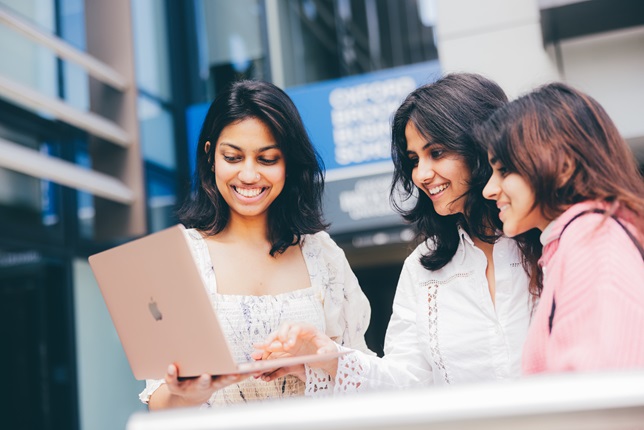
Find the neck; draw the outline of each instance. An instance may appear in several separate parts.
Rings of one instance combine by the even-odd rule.
[[[221,233],[221,237],[226,237],[239,241],[248,243],[265,244],[269,242],[268,231],[268,221],[266,216],[249,218],[232,215],[227,225]]]

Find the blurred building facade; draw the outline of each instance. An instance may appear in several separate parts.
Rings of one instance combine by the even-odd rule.
[[[142,408],[136,396],[143,384],[134,380],[87,262],[87,256],[123,241],[176,224],[175,208],[188,196],[198,114],[228,82],[242,78],[268,80],[285,89],[295,100],[328,168],[325,210],[334,237],[344,249],[374,308],[367,342],[380,352],[399,271],[410,248],[412,234],[386,204],[391,168],[386,151],[387,136],[368,133],[385,130],[392,110],[412,88],[453,70],[478,72],[497,80],[512,97],[550,80],[564,80],[596,97],[614,119],[640,161],[644,161],[644,6],[640,0],[185,0],[0,0],[0,199],[0,330],[7,346],[0,362],[7,373],[9,398],[0,424],[9,428],[42,429],[122,429],[129,414]],[[356,155],[358,140],[363,151]]]

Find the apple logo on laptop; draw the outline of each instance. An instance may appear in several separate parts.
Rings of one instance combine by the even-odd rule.
[[[150,303],[148,304],[149,310],[151,314],[156,321],[158,321],[162,320],[162,314],[158,308],[157,303],[153,300],[152,296],[150,299]]]

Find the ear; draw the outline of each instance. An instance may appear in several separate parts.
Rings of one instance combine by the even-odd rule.
[[[207,142],[204,145],[204,150],[207,155],[208,153],[211,145],[209,141],[205,141]],[[214,173],[215,170],[214,163],[213,164],[211,167],[211,171]]]
[[[560,188],[564,186],[572,176],[576,169],[576,163],[571,157],[566,155],[562,166],[562,170],[558,177],[557,182],[557,187]]]

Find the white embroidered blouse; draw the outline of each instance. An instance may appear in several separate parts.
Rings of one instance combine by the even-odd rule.
[[[520,377],[521,354],[533,306],[528,289],[528,278],[520,262],[520,254],[514,241],[503,237],[494,245],[493,254],[496,283],[495,304],[491,300],[486,275],[487,260],[482,250],[476,247],[466,232],[459,227],[460,243],[454,258],[440,270],[429,271],[420,264],[419,257],[428,251],[428,243],[420,244],[405,261],[393,303],[393,312],[386,334],[383,358],[373,357],[357,352],[343,356],[339,360],[336,381],[315,383],[315,389],[307,386],[307,394],[320,395],[361,391],[383,388],[402,388],[415,386],[440,385]]]
[[[254,350],[252,345],[262,341],[284,321],[301,321],[313,324],[341,345],[369,353],[364,340],[364,334],[369,324],[370,312],[369,304],[348,264],[344,253],[325,232],[309,235],[304,235],[300,245],[309,274],[311,287],[277,295],[251,296],[218,294],[213,264],[205,241],[199,232],[189,228],[185,233],[208,290],[212,304],[221,320],[222,327],[238,361],[251,361],[250,355]],[[291,375],[269,382],[251,378],[216,391],[202,407],[302,395],[306,384]],[[146,387],[139,395],[142,402],[147,403],[152,394],[165,380],[146,380]],[[307,368],[307,377],[319,380],[329,380],[328,376]]]

